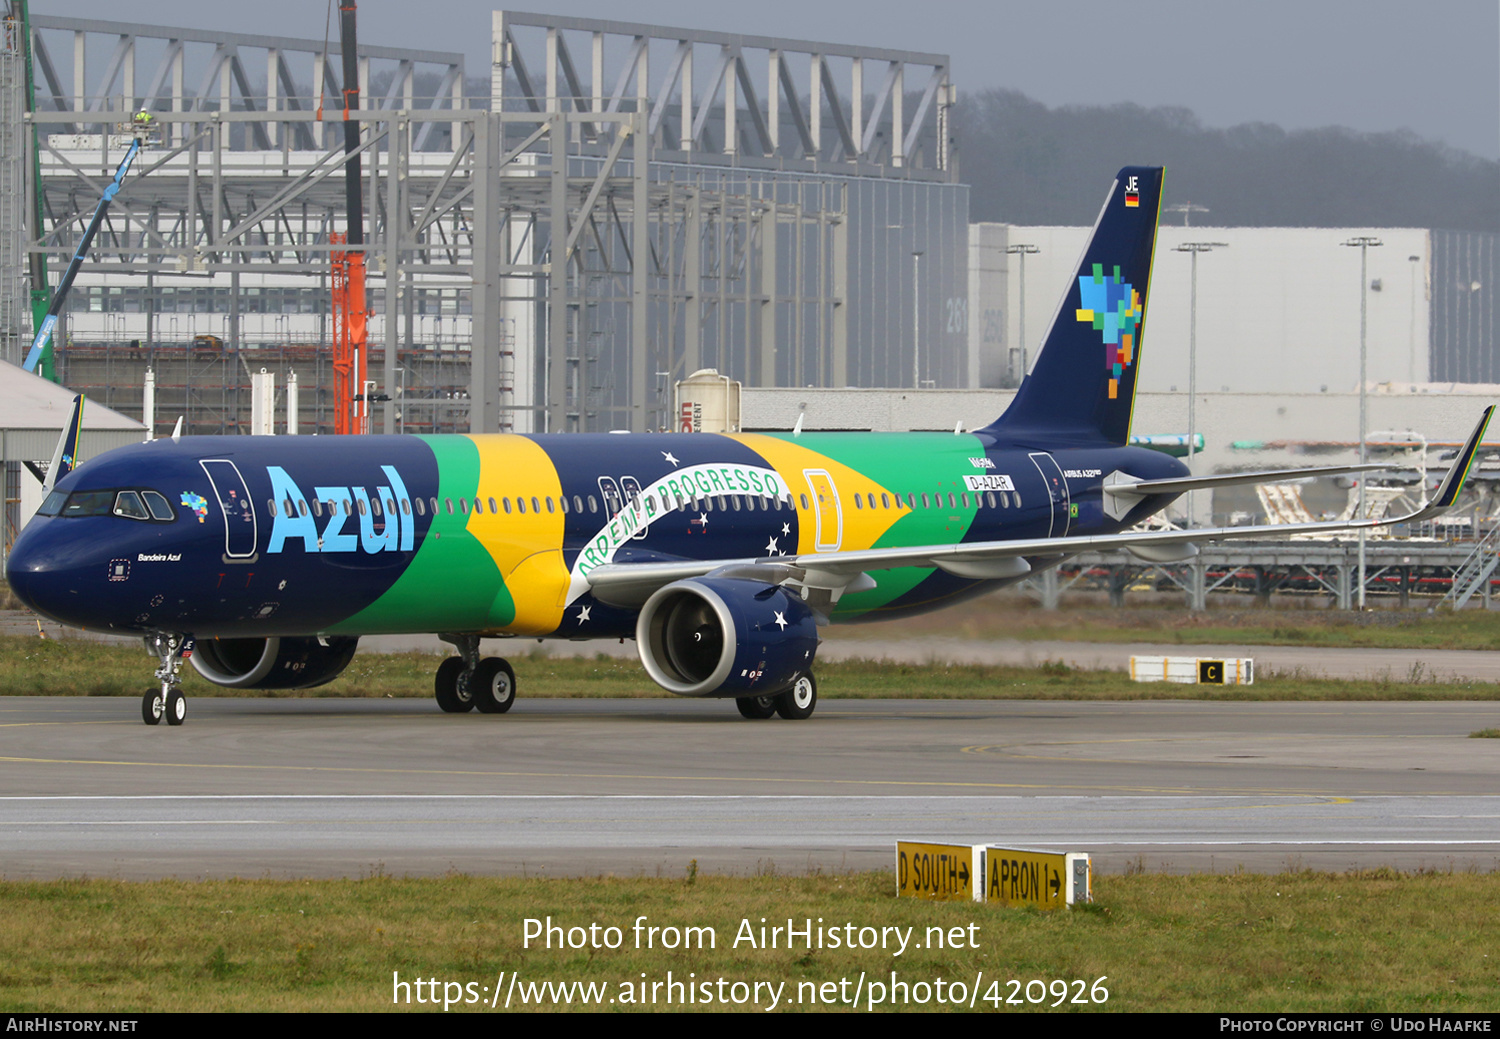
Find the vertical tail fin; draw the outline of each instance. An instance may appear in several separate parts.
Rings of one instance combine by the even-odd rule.
[[[1128,437],[1142,342],[1163,175],[1160,167],[1126,167],[1118,173],[1098,218],[1075,277],[1070,282],[1035,363],[1005,414],[981,432],[1010,440],[1026,440],[1037,434],[1053,445],[1061,442],[1126,444]]]
[[[74,397],[72,410],[68,423],[61,432],[54,454],[43,481],[43,491],[50,491],[57,482],[78,465],[78,449],[80,440],[85,397],[80,393]]]

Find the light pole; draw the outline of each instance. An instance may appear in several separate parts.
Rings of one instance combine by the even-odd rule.
[[[1359,463],[1364,464],[1367,459],[1367,296],[1369,288],[1367,274],[1367,253],[1369,248],[1383,246],[1382,240],[1371,236],[1357,236],[1341,244],[1348,247],[1359,247],[1361,251],[1360,340],[1359,384]],[[1359,531],[1358,558],[1358,610],[1364,610],[1366,603],[1366,531],[1362,526]],[[1361,472],[1359,485],[1358,518],[1362,521],[1367,520],[1365,491],[1366,475]]]
[[[913,251],[913,324],[914,348],[913,359],[914,389],[920,390],[921,386],[920,361],[920,312],[921,308],[920,295],[920,265],[923,251]]]
[[[1039,247],[1031,244],[1016,244],[1006,247],[1007,254],[1019,255],[1019,306],[1018,310],[1019,320],[1019,370],[1012,369],[1017,387],[1023,381],[1028,369],[1026,351],[1025,324],[1025,259],[1027,255],[1040,253]]]
[[[1409,255],[1409,260],[1411,275],[1410,283],[1411,289],[1410,312],[1409,349],[1409,383],[1415,384],[1417,363],[1416,338],[1417,292],[1417,271],[1422,257],[1416,255]]]
[[[1198,255],[1219,248],[1227,248],[1229,244],[1221,242],[1185,242],[1176,247],[1176,251],[1190,254],[1190,341],[1188,405],[1188,464],[1191,471],[1196,451],[1196,425],[1195,421],[1196,387],[1196,277]],[[1190,490],[1186,496],[1187,524],[1193,525],[1193,495]]]

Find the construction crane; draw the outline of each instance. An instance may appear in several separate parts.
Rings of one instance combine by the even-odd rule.
[[[339,7],[340,45],[342,50],[346,204],[346,235],[330,234],[330,244],[349,247],[331,252],[332,272],[333,333],[332,364],[333,371],[334,427],[335,434],[365,433],[369,431],[369,396],[366,378],[367,367],[366,334],[368,311],[365,285],[366,265],[364,242],[358,122],[350,118],[350,111],[359,107],[358,70],[355,17],[356,9],[353,0],[344,0]]]
[[[106,186],[76,250],[54,293],[49,307],[38,329],[23,366],[26,371],[35,371],[51,340],[70,289],[89,251],[91,244],[130,168],[143,146],[153,142],[155,135],[152,116],[143,110],[129,124],[132,141],[111,182]]]

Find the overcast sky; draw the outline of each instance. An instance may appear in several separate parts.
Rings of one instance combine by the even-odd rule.
[[[1500,0],[1263,0],[1232,4],[1222,0],[949,0],[940,3],[839,0],[560,0],[547,6],[554,14],[945,53],[953,58],[953,79],[963,93],[998,87],[1017,89],[1050,105],[1134,103],[1188,107],[1209,127],[1268,121],[1290,129],[1338,125],[1371,132],[1405,129],[1489,159],[1500,160]],[[35,12],[322,39],[327,5],[311,0],[258,0],[232,5],[189,0],[155,0],[141,4],[101,0],[32,0]],[[474,0],[365,0],[358,5],[361,42],[464,52],[471,75],[488,68],[491,3]]]

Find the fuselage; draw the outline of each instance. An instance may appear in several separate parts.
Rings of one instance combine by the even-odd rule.
[[[159,440],[110,452],[66,476],[14,545],[8,572],[14,591],[38,612],[73,626],[130,633],[181,632],[201,637],[451,632],[572,638],[633,636],[637,612],[595,600],[587,576],[596,566],[656,561],[764,559],[862,549],[1114,533],[1162,507],[1170,498],[1147,499],[1122,518],[1107,516],[1099,488],[1112,471],[1150,480],[1184,474],[1186,467],[1160,453],[1134,447],[1086,446],[1040,451],[954,434],[528,435],[524,436],[204,437]],[[923,567],[880,571],[874,588],[843,595],[831,619],[846,621],[931,609],[1004,582],[969,580]]]

